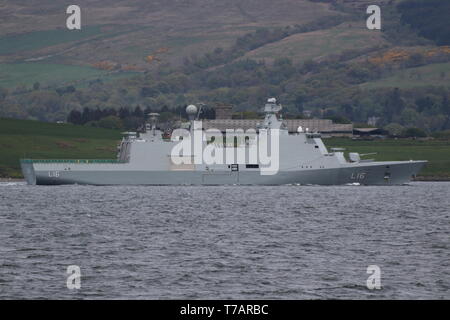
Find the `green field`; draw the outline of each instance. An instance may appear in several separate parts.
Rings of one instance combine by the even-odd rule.
[[[392,139],[371,141],[353,140],[346,138],[332,138],[323,140],[327,147],[339,147],[346,148],[346,152],[372,153],[376,151],[377,155],[367,157],[382,161],[392,160],[394,161],[407,160],[428,160],[429,164],[420,174],[421,176],[450,178],[450,141],[439,141],[441,140],[426,141],[403,139],[396,140]]]
[[[121,136],[119,131],[65,124],[44,123],[33,121],[6,119],[0,119],[0,177],[21,178],[19,159],[23,158],[46,159],[116,159],[116,146]],[[450,178],[450,141],[443,141],[437,140],[425,141],[401,139],[397,140],[392,139],[371,141],[353,140],[346,138],[331,138],[323,140],[327,147],[341,147],[346,148],[347,152],[353,152],[368,153],[375,152],[379,154],[369,157],[378,160],[428,160],[429,164],[420,174],[427,177]]]
[[[33,50],[35,50],[51,46],[80,40],[101,34],[101,30],[100,26],[87,26],[82,28],[82,30],[74,30],[69,32],[64,28],[52,30],[36,31],[23,34],[7,36],[0,38],[0,55],[4,55]]]
[[[444,63],[431,64],[424,66],[406,69],[397,71],[393,76],[365,83],[360,85],[363,88],[368,89],[372,89],[386,87],[396,87],[405,89],[426,86],[450,86],[450,62]]]
[[[116,146],[121,136],[118,131],[104,129],[63,124],[44,123],[35,121],[15,120],[9,119],[0,119],[0,177],[6,177],[21,178],[19,159],[24,158],[47,159],[115,159],[116,155]]]
[[[0,64],[0,87],[8,88],[15,87],[19,85],[32,86],[35,82],[39,82],[43,86],[58,86],[65,83],[68,84],[72,82],[100,79],[106,81],[123,77],[129,77],[137,73],[131,72],[125,72],[114,74],[108,74],[108,72],[103,70],[99,70],[91,67],[59,64],[30,62],[26,63]]]
[[[350,49],[360,49],[374,46],[384,44],[385,42],[379,33],[375,33],[356,23],[345,23],[334,28],[304,33],[296,34],[277,42],[268,44],[255,50],[251,51],[245,55],[245,58],[260,59],[272,59],[275,57],[287,57],[292,59],[297,62],[326,56],[332,54],[337,54]]]

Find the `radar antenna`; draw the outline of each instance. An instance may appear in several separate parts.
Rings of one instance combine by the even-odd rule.
[[[151,125],[152,135],[155,136],[156,134],[156,126],[158,119],[160,115],[159,113],[149,113],[148,116],[150,117]]]
[[[260,125],[258,129],[280,129],[284,130],[286,129],[285,125],[282,120],[277,118],[277,113],[278,113],[282,110],[282,106],[278,104],[276,98],[270,98],[265,105],[263,110],[265,113],[265,117],[264,121],[262,125]]]
[[[279,112],[282,110],[282,106],[281,105],[277,105],[277,101],[276,98],[270,98],[265,105],[264,110],[265,113],[274,114]]]

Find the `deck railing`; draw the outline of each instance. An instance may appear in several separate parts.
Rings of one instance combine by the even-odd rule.
[[[112,159],[21,159],[20,161],[23,163],[57,163],[84,164],[90,163],[94,164],[119,164],[124,163],[123,161]]]

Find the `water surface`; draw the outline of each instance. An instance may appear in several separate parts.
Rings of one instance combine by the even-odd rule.
[[[340,186],[336,187],[304,186],[253,187],[247,186],[198,187],[84,186],[29,186],[19,183],[0,183],[0,299],[7,299],[314,299],[346,298],[355,299],[450,299],[450,267],[450,183],[419,182],[406,186],[384,187]],[[366,285],[368,265],[378,265],[381,270],[382,290],[368,290]],[[81,290],[69,290],[66,286],[68,265],[78,265],[81,269]]]

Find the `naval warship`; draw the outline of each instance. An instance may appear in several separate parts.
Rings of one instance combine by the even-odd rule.
[[[360,185],[397,185],[407,183],[420,171],[427,161],[376,161],[364,158],[359,153],[349,153],[346,157],[344,149],[336,148],[328,150],[322,141],[320,133],[299,127],[297,133],[289,134],[282,120],[278,115],[282,108],[272,97],[264,106],[265,118],[256,129],[256,137],[276,131],[277,143],[277,168],[271,171],[267,169],[267,162],[263,163],[244,157],[235,156],[222,163],[182,162],[174,160],[173,149],[181,143],[192,143],[193,138],[173,134],[168,140],[157,127],[157,114],[150,114],[152,120],[141,133],[128,132],[119,144],[117,159],[97,160],[52,160],[20,159],[22,171],[28,185],[60,185],[69,184],[92,185],[343,185],[347,184]],[[243,139],[235,139],[231,145],[225,140],[216,139],[215,147],[224,149],[214,151],[244,150],[248,156],[248,151],[255,142],[255,136]],[[186,108],[191,122],[186,126],[187,131],[194,134],[204,132],[195,124],[199,114],[197,106],[191,105]],[[191,149],[187,154],[174,157],[194,158],[194,153]],[[202,147],[211,144],[213,139],[205,138]],[[270,139],[268,145],[273,145]]]

